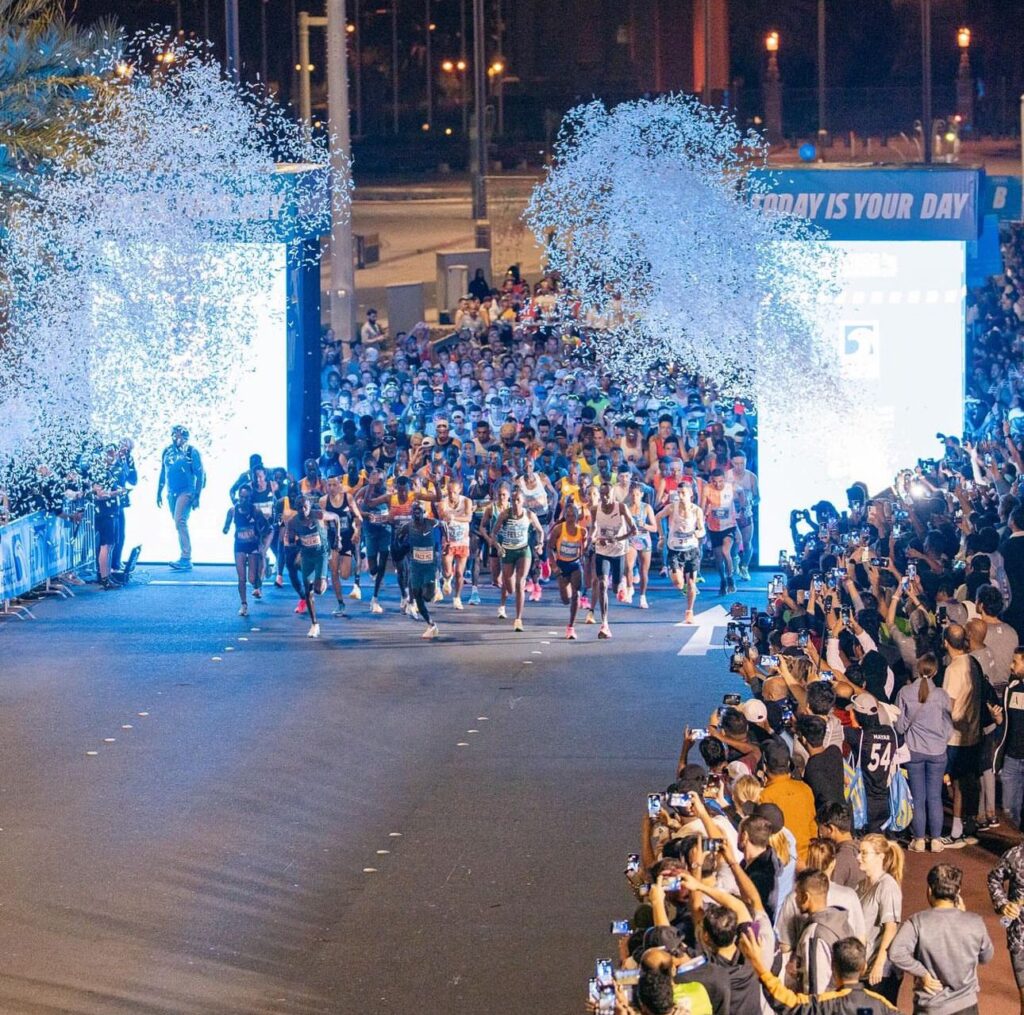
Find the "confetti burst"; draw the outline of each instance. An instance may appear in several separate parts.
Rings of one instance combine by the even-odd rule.
[[[327,216],[326,187],[297,187],[301,174],[280,171],[279,164],[327,166],[330,142],[312,137],[260,91],[228,81],[205,45],[175,44],[173,60],[154,61],[153,54],[169,52],[159,39],[140,35],[110,65],[123,84],[98,95],[86,106],[76,142],[54,159],[33,190],[11,210],[2,248],[7,313],[0,349],[0,465],[17,472],[40,460],[62,465],[74,460],[84,440],[134,436],[151,455],[164,443],[170,425],[186,416],[197,439],[215,439],[219,412],[247,374],[247,348],[260,312],[242,294],[267,291],[279,266],[282,237],[289,237],[297,257],[304,236],[315,235]],[[347,214],[351,186],[347,166],[334,196]]]
[[[727,112],[707,107],[691,96],[678,95],[621,104],[610,110],[597,101],[573,109],[562,124],[553,167],[534,191],[526,211],[527,224],[547,250],[550,268],[561,274],[584,319],[598,323],[591,339],[601,362],[620,379],[640,385],[647,370],[676,366],[698,375],[724,394],[752,398],[767,387],[790,391],[798,377],[813,377],[821,392],[840,388],[826,310],[838,292],[839,262],[823,235],[803,220],[760,211],[751,205],[751,195],[769,186],[756,171],[766,165],[767,144],[758,134],[742,132]]]

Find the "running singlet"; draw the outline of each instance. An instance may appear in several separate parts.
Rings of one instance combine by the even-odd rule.
[[[563,498],[567,499],[571,499],[576,503],[577,507],[582,507],[582,501],[579,484],[570,482],[565,476],[559,482],[559,490]]]
[[[274,494],[268,485],[264,491],[258,491],[253,487],[250,498],[254,508],[269,522],[272,518],[274,511]]]
[[[735,527],[736,523],[736,515],[734,495],[734,489],[729,483],[721,491],[711,486],[705,490],[705,497],[708,507],[706,511],[706,525],[712,531],[722,531]]]
[[[410,557],[412,564],[422,568],[434,568],[436,564],[435,553],[435,539],[433,525],[425,532],[419,531],[413,526],[408,529],[408,537],[410,549]]]
[[[546,489],[540,479],[535,476],[533,485],[528,487],[524,482],[521,486],[523,493],[525,507],[539,516],[547,514],[548,510],[548,497]]]
[[[340,505],[335,505],[329,496],[325,500],[326,507],[338,516],[339,520],[337,524],[340,537],[344,540],[352,537],[354,526],[354,521],[348,497],[343,495]]]
[[[569,534],[567,525],[562,525],[556,548],[556,555],[558,560],[567,563],[578,561],[581,556],[583,537],[583,529],[577,524],[577,531],[575,536]]]
[[[698,544],[696,534],[698,517],[695,509],[685,514],[677,509],[670,514],[668,519],[669,523],[667,541],[668,550],[682,551],[696,549]]]
[[[519,518],[508,516],[498,534],[497,539],[499,543],[505,550],[524,549],[528,546],[529,539],[530,523],[529,517],[525,514]]]
[[[289,528],[303,552],[324,553],[326,549],[326,534],[322,524],[315,519],[303,520],[297,516],[289,522]]]
[[[389,513],[392,523],[397,527],[405,526],[411,523],[411,518],[412,508],[415,500],[411,495],[405,503],[400,502],[397,494],[393,494],[390,498],[389,505]]]
[[[619,512],[606,513],[600,505],[595,512],[595,534],[596,552],[602,556],[611,557],[619,557],[625,554],[627,545],[625,520]]]
[[[384,527],[389,524],[390,507],[388,502],[385,501],[372,507],[364,508],[364,517],[369,525]],[[376,496],[379,494],[374,494],[370,496]]]
[[[235,552],[246,552],[245,548],[258,544],[257,521],[252,508],[246,513],[236,506],[233,513],[233,520],[235,528]]]

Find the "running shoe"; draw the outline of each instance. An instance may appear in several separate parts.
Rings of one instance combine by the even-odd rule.
[[[339,618],[348,618],[348,613],[343,603],[339,603],[338,607],[333,611],[332,616]]]
[[[513,631],[518,632],[522,632],[524,629],[522,619],[516,618],[513,623]]]
[[[943,851],[944,847],[941,839],[937,838],[932,838],[930,842],[930,850],[934,853]]]
[[[581,609],[588,610],[592,609],[591,603],[587,595],[581,593],[579,600],[579,605]]]
[[[316,639],[320,637],[320,626],[317,622],[310,627],[310,628],[307,634],[307,637]]]
[[[609,624],[606,620],[600,626],[598,634],[599,639],[611,639],[612,637]]]
[[[418,608],[414,603],[410,603],[407,610],[407,615],[411,620],[416,621],[420,619],[420,614]]]
[[[263,597],[262,592],[262,588],[254,588],[252,593],[255,600],[262,600]]]
[[[241,617],[247,617],[249,613],[248,606],[246,603],[242,603],[237,614]]]
[[[926,852],[926,840],[923,838],[916,838],[908,846],[909,851],[916,852]]]
[[[432,600],[435,603],[443,601],[444,596],[446,593],[442,591],[442,586],[436,586],[434,594]]]
[[[460,596],[455,596],[452,602],[453,608],[458,611],[462,611],[464,607]]]
[[[729,576],[727,583],[727,593],[736,593],[736,587],[735,582],[732,576]]]
[[[527,596],[532,596],[534,591],[534,583],[532,579],[527,579],[524,583],[524,590]]]
[[[704,575],[702,573],[698,573],[696,577],[696,584],[704,584],[706,580]]]
[[[996,828],[1000,826],[1000,822],[998,818],[994,816],[987,819],[987,823],[986,825],[987,829],[992,829]]]
[[[503,620],[507,619],[507,614],[505,605],[499,605],[497,612],[497,618]]]
[[[631,585],[627,586],[626,593],[626,603],[631,604],[633,603],[635,596],[635,588]]]
[[[622,584],[620,584],[616,592],[616,598],[618,602],[623,603],[627,602],[627,592],[625,586]]]
[[[568,625],[566,630],[565,640],[577,640],[577,635],[575,629],[573,625]]]
[[[542,600],[543,590],[539,583],[534,583],[532,591],[530,595],[530,600],[533,602],[539,602]]]
[[[587,613],[585,624],[592,625],[596,623],[594,612],[591,608]]]
[[[540,571],[541,579],[545,581],[550,580],[551,576],[551,566],[549,560],[542,560],[540,566]]]
[[[370,610],[371,614],[381,614],[384,612],[383,608],[375,597],[371,599]]]
[[[274,581],[274,585],[278,588],[282,588],[284,585],[284,583],[282,575],[278,574]]]
[[[409,605],[409,600],[403,596],[400,600],[400,613],[407,614]]]
[[[645,610],[649,608],[648,600],[647,599],[646,594],[641,594],[639,602],[639,609]]]
[[[943,836],[938,841],[943,849],[957,849],[964,848],[967,844],[963,836],[955,838],[948,836]],[[933,839],[933,845],[936,840]]]
[[[116,589],[118,587],[109,577],[100,579],[99,584],[103,589],[108,591]]]
[[[668,571],[667,567],[661,567],[658,574],[662,577],[668,577]]]
[[[738,573],[741,580],[746,581],[750,581],[751,579],[750,573],[748,567],[741,565],[738,569]]]
[[[180,560],[169,562],[168,566],[172,569],[178,571],[192,571],[192,564],[190,559],[181,558]]]
[[[361,586],[357,583],[352,586],[349,592],[349,597],[356,601],[360,601],[362,598]]]
[[[442,583],[441,587],[445,596],[452,595],[452,578],[445,578]]]
[[[437,623],[431,623],[425,630],[421,636],[422,639],[427,640],[431,640],[437,638],[439,633]]]
[[[720,583],[720,587],[718,593],[719,596],[725,596],[727,591],[727,585],[724,580]]]
[[[300,615],[306,613],[308,608],[307,604],[305,599],[300,599],[293,612]]]
[[[695,619],[694,615],[692,611],[686,611],[683,623],[686,624],[695,624]]]
[[[469,606],[476,606],[480,605],[481,601],[477,587],[473,586],[469,601]]]

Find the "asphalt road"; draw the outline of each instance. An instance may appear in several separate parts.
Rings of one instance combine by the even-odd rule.
[[[73,601],[41,603],[34,622],[7,621],[0,629],[0,871],[0,1011],[29,1015],[60,1013],[465,1013],[577,1013],[595,957],[613,952],[608,922],[631,914],[620,873],[626,852],[635,849],[644,795],[670,781],[684,723],[703,722],[726,690],[736,689],[720,650],[680,658],[677,651],[692,635],[679,626],[679,599],[660,583],[649,611],[615,605],[612,642],[597,642],[596,627],[580,627],[580,642],[563,642],[564,612],[552,600],[528,605],[523,635],[494,618],[495,592],[461,615],[440,606],[441,641],[424,644],[420,626],[396,614],[393,583],[384,617],[370,617],[365,600],[347,621],[324,616],[321,642],[308,640],[289,593],[272,592],[247,621],[236,616],[237,598],[224,569],[203,568],[187,583],[152,568],[153,583],[113,593],[84,589]],[[1016,996],[1003,946],[989,974],[993,1012]],[[980,849],[959,852],[976,893],[991,857]],[[911,880],[921,881],[929,858],[912,857]]]

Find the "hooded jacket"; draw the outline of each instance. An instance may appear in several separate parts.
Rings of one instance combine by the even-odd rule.
[[[845,911],[835,907],[829,906],[809,916],[795,950],[795,956],[800,974],[800,987],[810,994],[817,994],[829,988],[832,978],[832,946],[841,939],[854,936]]]

